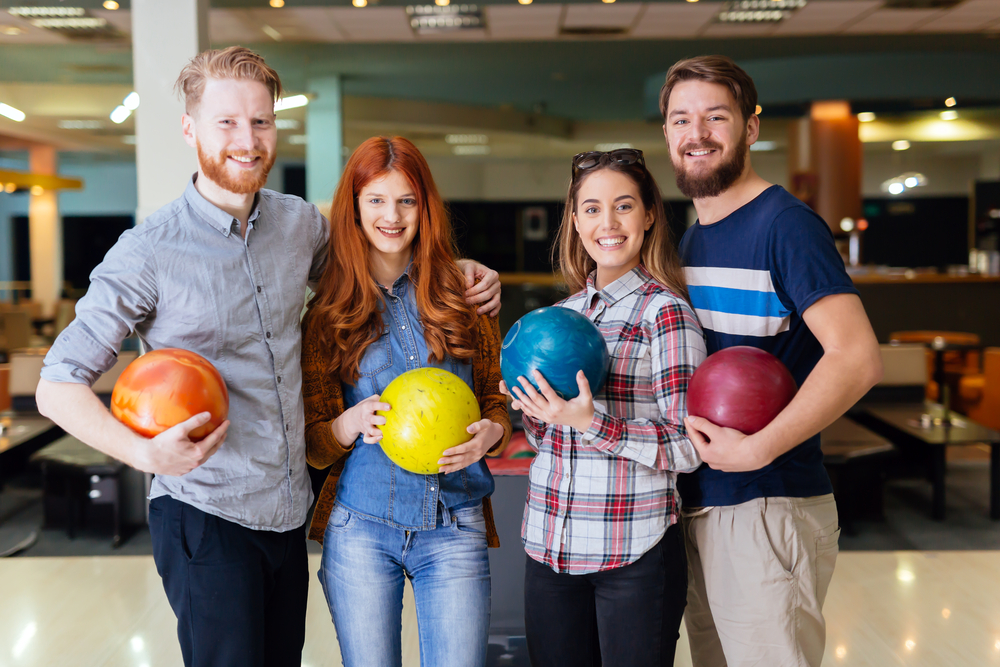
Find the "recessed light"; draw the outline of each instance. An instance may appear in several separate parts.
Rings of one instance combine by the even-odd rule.
[[[0,115],[8,118],[17,122],[23,121],[27,116],[20,110],[6,104],[0,103]]]
[[[270,0],[269,3],[272,8],[283,8],[285,3],[284,0]]]
[[[532,0],[518,0],[518,3],[524,5],[530,5],[532,2]]]
[[[957,101],[955,97],[950,97],[945,100],[945,105],[948,107],[953,107],[957,105]]]
[[[118,105],[111,113],[109,117],[114,123],[119,124],[123,123],[131,114],[131,111],[126,107],[122,105]]]
[[[105,0],[103,3],[103,7],[107,10],[113,11],[119,9],[119,3],[114,0]]]
[[[31,195],[38,196],[44,194],[44,190],[41,186],[35,185],[30,188]]]
[[[870,122],[876,120],[876,114],[873,112],[861,112],[857,114],[858,121],[863,122]]]
[[[352,0],[352,3],[354,7],[361,8],[365,7],[367,4],[367,0]]]
[[[957,110],[947,110],[940,112],[939,116],[942,120],[949,121],[957,119],[959,116]]]
[[[892,143],[892,149],[896,151],[904,151],[910,149],[910,142],[907,140],[897,140]]]
[[[288,109],[300,107],[307,105],[310,99],[304,94],[300,94],[279,99],[274,106],[274,111],[276,112]]]
[[[11,25],[0,25],[0,34],[8,36],[16,36],[24,33],[24,30],[19,27]]]

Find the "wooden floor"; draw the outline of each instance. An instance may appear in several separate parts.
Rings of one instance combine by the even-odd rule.
[[[975,667],[1000,664],[1000,552],[854,552],[840,555],[826,606],[828,640],[824,666],[870,666]],[[181,665],[172,616],[150,557],[18,558],[0,561],[0,666],[152,667]],[[337,666],[341,664],[333,627],[315,575],[319,556],[310,556],[312,573],[304,667]],[[407,589],[403,627],[404,666],[419,665],[411,592]],[[676,666],[690,666],[686,637],[682,637]]]

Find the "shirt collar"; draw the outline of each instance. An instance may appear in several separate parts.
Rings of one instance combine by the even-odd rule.
[[[189,181],[183,196],[186,203],[201,217],[226,236],[230,235],[233,231],[235,218],[229,214],[208,201],[197,189],[195,183],[198,175],[196,172]],[[255,198],[249,222],[254,223],[259,218],[261,210],[261,197],[258,191]],[[236,220],[236,231],[240,228]]]
[[[641,264],[606,286],[603,290],[598,290],[595,285],[596,277],[596,270],[590,273],[587,280],[587,302],[593,304],[593,297],[598,296],[610,307],[622,299],[643,287],[653,277]]]

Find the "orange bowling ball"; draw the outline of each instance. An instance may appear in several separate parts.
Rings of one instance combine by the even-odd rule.
[[[111,400],[111,411],[113,416],[140,435],[150,438],[202,412],[211,412],[211,421],[188,434],[191,440],[196,441],[205,437],[224,422],[228,414],[229,404],[228,390],[219,372],[207,359],[195,353],[181,349],[165,348],[144,354],[127,366],[115,384]]]

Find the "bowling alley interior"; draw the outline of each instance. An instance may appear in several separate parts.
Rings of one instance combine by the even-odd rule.
[[[756,82],[760,135],[748,154],[756,173],[807,203],[826,222],[878,340],[884,368],[881,381],[821,434],[822,460],[833,486],[841,529],[836,567],[823,610],[827,625],[823,666],[977,667],[1000,663],[1000,132],[1000,1],[984,0],[426,0],[95,0],[0,0],[0,601],[0,666],[165,667],[183,664],[174,617],[153,561],[147,502],[152,477],[86,445],[40,414],[34,396],[46,351],[73,320],[95,269],[122,233],[182,194],[198,161],[181,134],[182,106],[172,87],[181,67],[203,49],[243,45],[260,54],[280,75],[284,91],[276,105],[277,155],[264,187],[314,203],[326,215],[346,159],[369,136],[404,136],[424,154],[452,220],[458,253],[500,273],[502,336],[524,315],[568,296],[550,252],[562,215],[574,154],[638,148],[661,190],[675,242],[699,217],[676,184],[658,104],[666,71],[681,58],[715,53],[731,57]],[[492,505],[501,546],[489,550],[492,590],[488,666],[528,666],[523,608],[524,550],[520,537],[531,456],[518,411],[510,411],[515,432],[506,454],[488,462],[495,481]],[[318,580],[321,546],[308,543],[310,578],[303,667],[342,665],[335,629]],[[126,338],[113,367],[92,388],[107,405],[120,373],[144,351],[135,336]],[[402,665],[420,664],[413,591],[408,584],[403,604]],[[693,665],[683,624],[674,665]],[[309,470],[317,492],[326,472]]]

